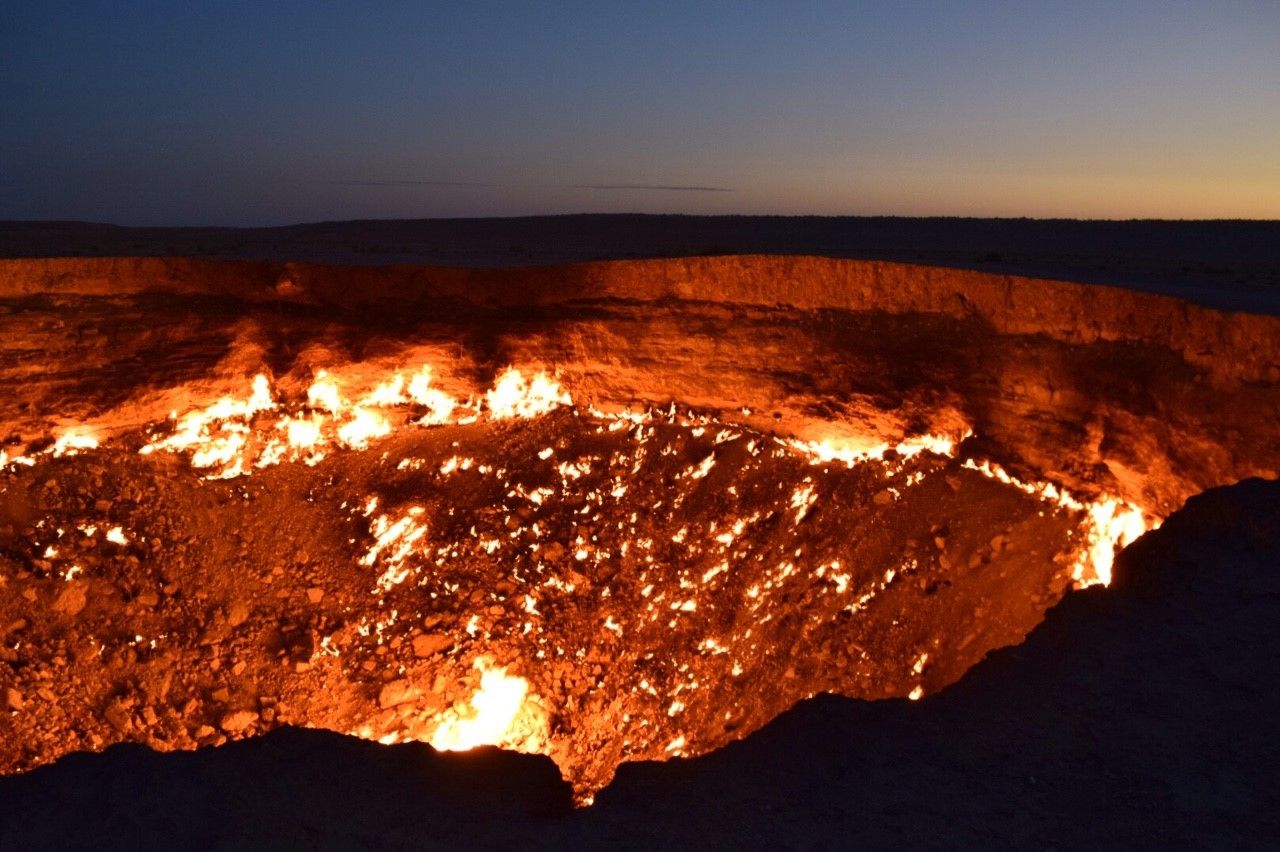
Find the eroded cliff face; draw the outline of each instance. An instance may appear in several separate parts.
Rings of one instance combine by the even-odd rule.
[[[1072,584],[1107,580],[1113,546],[1123,545],[1201,489],[1280,469],[1280,319],[1218,312],[1126,291],[929,268],[808,258],[732,257],[497,271],[127,259],[0,261],[0,435],[6,436],[0,521],[0,681],[9,709],[3,765],[13,771],[120,739],[191,748],[287,723],[328,727],[386,741],[421,738],[443,748],[492,743],[552,755],[585,799],[623,762],[707,751],[758,728],[797,700],[823,690],[867,698],[926,695],[955,681],[990,649],[1019,641]]]
[[[355,359],[395,363],[398,351],[436,347],[458,379],[480,385],[509,363],[551,366],[583,398],[616,405],[677,402],[717,411],[753,410],[744,422],[800,436],[874,433],[888,437],[967,423],[1005,464],[1090,492],[1110,491],[1165,515],[1201,489],[1251,475],[1274,476],[1280,465],[1274,427],[1280,407],[1280,318],[1203,309],[1171,298],[1111,288],[889,263],[786,257],[727,257],[585,264],[531,269],[382,268],[135,258],[0,261],[0,292],[5,298],[6,381],[24,388],[2,403],[0,422],[39,432],[37,423],[94,415],[188,380],[230,383],[263,364],[282,375]],[[41,317],[40,306],[61,304],[70,310]]]

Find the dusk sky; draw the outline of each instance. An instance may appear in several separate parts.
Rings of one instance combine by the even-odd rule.
[[[1280,2],[1273,0],[1198,2],[802,2],[292,3],[114,3],[6,3],[0,44],[0,219],[74,219],[130,224],[268,225],[333,219],[630,212],[1214,218],[1280,218]]]

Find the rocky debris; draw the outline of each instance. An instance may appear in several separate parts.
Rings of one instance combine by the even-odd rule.
[[[406,679],[399,679],[384,685],[378,695],[378,707],[385,709],[415,701],[422,695],[422,691]]]
[[[583,429],[581,415],[566,412],[487,431],[426,430],[386,441],[387,461],[369,465],[364,455],[256,472],[250,484],[199,480],[188,469],[109,448],[43,463],[63,485],[63,499],[32,519],[50,529],[78,524],[85,471],[96,466],[154,496],[133,506],[115,500],[111,511],[131,542],[146,542],[147,559],[97,537],[83,536],[38,574],[0,553],[0,622],[8,633],[0,651],[25,702],[13,744],[59,742],[63,745],[0,752],[0,767],[11,771],[51,760],[65,749],[131,739],[170,749],[212,744],[291,721],[381,736],[430,738],[438,715],[452,706],[464,717],[481,680],[473,664],[482,657],[528,680],[526,700],[549,719],[545,748],[584,792],[611,775],[619,760],[667,757],[666,746],[680,732],[697,751],[742,736],[814,689],[903,696],[921,679],[910,672],[918,650],[959,614],[956,658],[934,655],[924,673],[930,690],[958,676],[991,645],[1017,640],[1066,586],[1055,563],[1008,552],[964,583],[927,556],[937,536],[959,551],[1022,524],[1040,541],[1061,541],[1072,520],[952,462],[921,456],[907,463],[922,478],[890,503],[875,501],[879,477],[837,464],[819,478],[807,459],[718,463],[672,513],[673,477],[715,449],[723,456],[737,446],[666,423],[644,429],[656,449],[621,499],[611,497],[612,478],[635,462],[585,465],[575,481],[583,492],[519,504],[506,491],[543,486],[545,473],[513,464],[552,444],[559,448],[546,467],[590,456],[608,460],[626,448],[630,432]],[[405,582],[376,591],[382,566],[360,564],[368,521],[340,504],[362,506],[372,493],[390,515],[410,495],[431,532],[437,563],[413,554]],[[1002,619],[978,631],[967,620],[978,600],[996,596],[1003,570],[1024,578],[1021,590],[992,605]],[[453,474],[447,495],[433,480],[456,436],[467,438],[476,465]],[[792,524],[788,482],[827,482],[803,525]],[[750,515],[755,500],[780,503],[727,545],[717,543],[727,518]],[[36,555],[56,541],[33,526],[21,545]],[[963,537],[928,521],[941,512],[971,524]],[[774,588],[769,620],[749,607],[768,583]],[[400,457],[429,459],[420,472],[386,473]],[[733,633],[749,625],[761,644],[733,649]],[[804,580],[838,555],[838,576]],[[852,535],[843,517],[860,513],[869,520]],[[59,579],[72,558],[85,578]],[[88,699],[101,709],[85,717],[74,710]],[[698,590],[709,571],[716,599]],[[855,619],[847,605],[870,593]],[[716,567],[736,550],[732,572]],[[477,472],[505,468],[503,480]],[[17,483],[25,470],[2,474]]]
[[[226,733],[233,734],[241,733],[254,724],[259,720],[259,713],[245,709],[224,714],[219,721],[219,728]]]
[[[226,618],[227,624],[231,627],[237,627],[244,623],[248,618],[250,614],[250,607],[245,601],[237,600],[230,604],[228,608]]]
[[[414,655],[419,658],[427,658],[444,651],[453,646],[454,642],[452,638],[444,634],[423,634],[414,637],[412,641]]]
[[[103,715],[110,725],[122,734],[128,734],[133,728],[130,703],[120,699],[112,700],[104,709]]]
[[[57,595],[51,605],[51,609],[55,612],[68,616],[78,615],[85,607],[88,601],[87,583],[80,581],[69,581]]]

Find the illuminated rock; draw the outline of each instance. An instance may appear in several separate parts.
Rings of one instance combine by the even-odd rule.
[[[1251,475],[1274,476],[1280,451],[1280,320],[1208,311],[1152,295],[892,265],[796,258],[718,258],[504,271],[290,267],[290,305],[279,303],[277,265],[163,260],[0,262],[0,289],[16,309],[2,315],[0,431],[16,436],[2,458],[0,627],[26,622],[4,636],[4,687],[19,694],[0,764],[12,772],[127,736],[161,748],[189,748],[287,723],[325,727],[387,742],[417,739],[448,750],[488,744],[549,754],[584,797],[608,781],[619,762],[701,753],[748,734],[802,698],[824,690],[863,698],[925,697],[955,681],[990,649],[1018,642],[1070,586],[1109,580],[1115,547],[1128,544],[1200,489]]]

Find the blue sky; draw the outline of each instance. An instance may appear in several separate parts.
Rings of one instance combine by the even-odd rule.
[[[1269,0],[1190,2],[704,2],[584,3],[11,3],[0,39],[0,218],[77,219],[133,224],[274,224],[331,219],[611,212],[1280,218],[1280,3]]]

